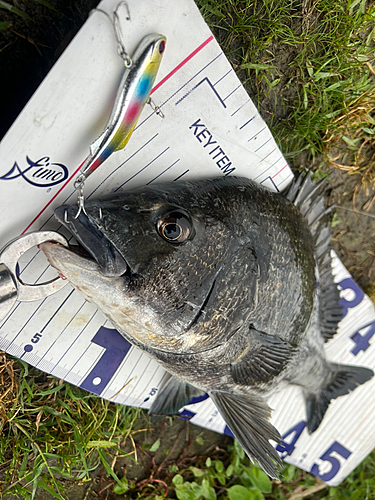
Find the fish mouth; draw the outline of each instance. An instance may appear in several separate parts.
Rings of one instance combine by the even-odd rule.
[[[62,205],[55,210],[55,216],[64,227],[74,236],[79,245],[70,245],[69,250],[83,258],[93,260],[98,264],[100,272],[103,276],[110,277],[118,277],[130,272],[130,269],[125,259],[116,248],[100,230],[93,224],[88,216],[82,210],[77,217],[78,207],[67,205]]]

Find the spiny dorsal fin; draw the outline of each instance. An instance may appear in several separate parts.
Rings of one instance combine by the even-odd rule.
[[[282,464],[279,455],[268,440],[273,440],[279,444],[281,438],[275,427],[268,421],[271,411],[268,405],[259,397],[248,395],[231,394],[222,392],[212,392],[210,395],[226,423],[244,450],[251,459],[255,459],[267,474],[274,479],[278,479],[278,469]]]
[[[205,392],[187,383],[172,376],[169,379],[159,392],[149,411],[149,415],[172,415],[177,414],[180,409],[188,404],[195,397],[205,394]]]
[[[325,208],[324,197],[326,186],[325,180],[315,185],[312,181],[310,173],[305,176],[301,175],[294,181],[287,192],[286,196],[301,212],[306,219],[315,242],[315,252],[319,273],[320,328],[324,340],[326,341],[332,338],[336,332],[339,321],[342,319],[342,309],[340,305],[340,297],[338,288],[333,279],[332,270],[332,259],[330,253],[330,247],[331,235],[330,231],[331,221],[331,216],[334,206]]]
[[[280,374],[293,352],[292,347],[286,342],[275,336],[265,334],[251,328],[249,341],[247,347],[236,361],[231,364],[231,372],[234,382],[241,385],[256,385],[268,382],[275,377]]]

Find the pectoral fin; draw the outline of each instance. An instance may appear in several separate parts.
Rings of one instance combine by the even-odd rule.
[[[170,415],[177,414],[180,409],[188,404],[194,398],[206,394],[201,390],[183,381],[179,380],[172,376],[161,389],[151,407],[149,410],[149,415]]]
[[[269,407],[261,398],[249,395],[241,395],[217,392],[211,392],[210,396],[214,402],[228,426],[244,450],[250,458],[254,458],[268,475],[273,478],[278,479],[278,467],[282,465],[280,458],[274,447],[269,442],[270,438],[280,444],[281,438],[276,428],[268,421],[271,411]]]
[[[262,333],[254,329],[251,329],[248,344],[241,355],[235,362],[231,364],[231,372],[234,382],[241,385],[257,385],[261,383],[267,383],[276,376],[280,374],[293,353],[293,347],[286,342],[275,336]]]

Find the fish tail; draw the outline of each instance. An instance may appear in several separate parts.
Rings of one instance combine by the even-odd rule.
[[[306,403],[307,423],[308,432],[311,434],[318,428],[327,410],[331,400],[347,394],[366,382],[373,377],[374,373],[372,370],[364,367],[348,365],[339,365],[334,363],[330,363],[331,375],[329,382],[321,389],[320,393],[316,394],[310,393],[305,396]]]

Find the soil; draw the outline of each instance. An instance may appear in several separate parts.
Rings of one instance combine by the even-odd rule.
[[[47,73],[86,19],[90,10],[96,6],[97,0],[49,0],[56,12],[30,0],[26,4],[25,10],[32,18],[31,22],[1,9],[1,21],[12,21],[12,26],[7,30],[0,32],[0,66],[3,77],[0,96],[1,110],[0,137],[4,135]],[[337,202],[337,224],[334,228],[333,246],[341,259],[361,287],[375,298],[375,255],[374,251],[375,233],[373,217],[375,217],[375,202],[366,215],[353,212],[353,194],[359,179],[335,169],[330,176],[329,202]],[[129,459],[116,465],[125,466],[128,479],[133,479],[139,482],[150,474],[150,470],[159,465],[166,459],[165,450],[170,450],[175,446],[170,458],[183,460],[188,456],[195,457],[199,454],[204,455],[208,449],[215,450],[217,454],[231,442],[229,438],[187,423],[180,419],[174,419],[171,426],[168,421],[153,423],[149,431],[136,434],[136,442],[140,446],[154,443],[160,434],[161,444],[154,465],[140,449],[138,465]],[[69,491],[69,500],[87,500],[98,498],[97,493],[109,484],[103,470],[95,471],[92,483],[73,486]],[[288,109],[275,108],[275,100],[272,94],[257,103],[264,118],[272,127],[280,120],[287,119]],[[373,196],[375,192],[361,192],[356,196],[355,205],[356,209],[363,210],[363,205]],[[275,53],[287,68],[287,61],[294,57],[292,47],[290,53]],[[35,496],[35,500],[49,500],[54,497],[43,491],[39,491]],[[251,97],[257,102],[257,89],[247,88]],[[139,429],[147,428],[148,424],[146,419],[139,421]],[[198,445],[195,439],[199,434],[203,439],[204,445]],[[232,63],[236,66],[235,49]],[[309,167],[308,158],[302,166]],[[219,39],[221,34],[215,33]]]

